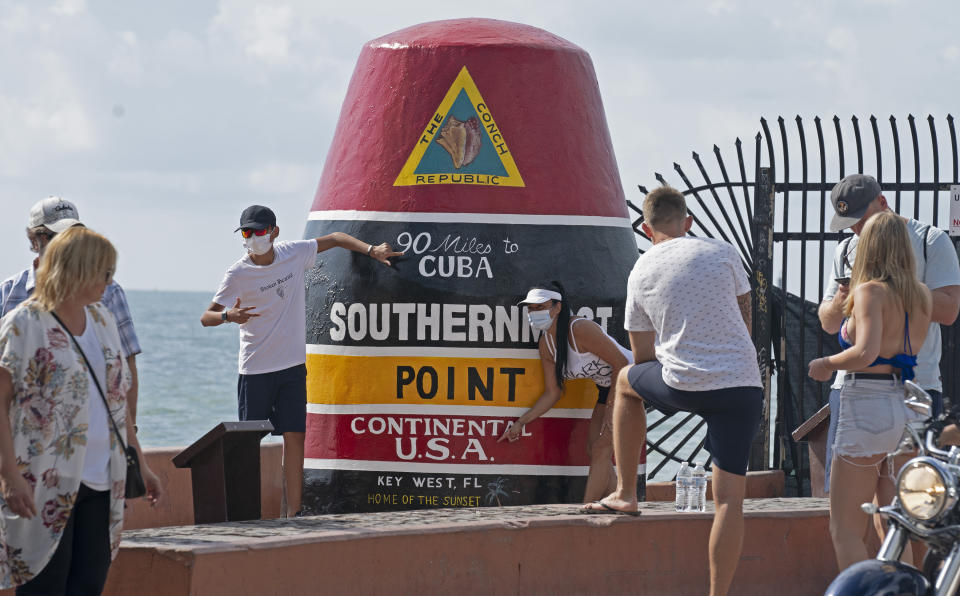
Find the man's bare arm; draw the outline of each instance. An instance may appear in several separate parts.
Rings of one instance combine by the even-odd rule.
[[[138,373],[136,363],[136,355],[130,355],[127,360],[131,376],[131,386],[127,394],[127,407],[129,416],[133,425],[136,426],[137,403],[139,382],[138,381]]]
[[[370,256],[372,258],[388,266],[393,266],[388,258],[402,256],[404,252],[393,251],[391,246],[387,243],[376,245],[369,244],[354,237],[348,234],[340,232],[335,232],[327,235],[315,238],[317,245],[317,252],[319,253],[335,247],[339,247]]]
[[[203,327],[217,326],[227,322],[231,322],[241,324],[246,323],[250,318],[261,316],[258,314],[249,312],[257,307],[240,307],[241,303],[241,299],[237,298],[234,307],[226,310],[227,314],[226,319],[223,319],[221,313],[224,311],[225,307],[213,301],[201,317],[201,323]]]
[[[654,331],[645,331],[641,332],[635,331],[629,331],[629,337],[635,364],[656,360],[655,344],[656,334]]]
[[[749,334],[752,336],[752,308],[751,293],[749,292],[737,297],[737,302]]]
[[[960,286],[955,285],[951,286],[946,286],[932,290],[933,304],[931,321],[945,325],[952,325],[957,318],[960,307]]]
[[[839,332],[844,316],[843,310],[847,298],[849,294],[849,285],[844,284],[840,284],[833,298],[822,302],[818,309],[818,314],[823,330],[831,334]]]

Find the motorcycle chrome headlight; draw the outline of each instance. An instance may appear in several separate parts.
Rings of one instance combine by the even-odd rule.
[[[952,473],[938,460],[926,457],[919,457],[908,462],[901,470],[897,480],[897,491],[900,504],[906,514],[921,521],[933,520],[946,512],[956,501],[955,479]]]

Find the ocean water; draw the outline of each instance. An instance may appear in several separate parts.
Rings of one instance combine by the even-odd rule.
[[[200,316],[213,298],[209,293],[126,290],[142,352],[137,358],[139,378],[138,417],[138,437],[143,447],[187,446],[220,422],[237,420],[236,382],[239,341],[237,328],[234,324],[205,329],[200,323]]]
[[[140,441],[143,447],[187,446],[220,422],[238,420],[236,391],[239,339],[236,324],[207,328],[201,326],[199,318],[212,299],[212,293],[127,290],[127,295],[143,352],[137,358],[139,377],[138,421]],[[669,452],[680,443],[685,443],[676,456],[685,457],[703,440],[705,428],[695,429],[698,418],[671,432],[679,420],[679,415],[672,424],[661,425],[649,434],[651,439],[670,433],[666,448]],[[671,463],[658,474],[656,480],[671,478],[679,465]],[[648,470],[652,471],[663,456],[651,452],[648,456]],[[648,414],[648,423],[653,424],[662,416],[656,412]],[[695,458],[705,462],[707,454],[701,450]],[[263,440],[280,440],[269,436]]]

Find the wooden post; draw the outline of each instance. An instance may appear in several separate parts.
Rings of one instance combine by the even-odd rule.
[[[752,320],[753,340],[757,350],[764,395],[763,413],[760,431],[754,440],[750,453],[749,470],[769,470],[771,377],[772,372],[771,343],[772,309],[770,300],[773,264],[774,180],[774,171],[772,167],[759,169],[755,187],[753,217],[751,224],[751,233],[753,240],[753,275],[751,280],[752,290]]]

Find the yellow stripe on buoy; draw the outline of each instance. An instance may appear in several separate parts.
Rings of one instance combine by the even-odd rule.
[[[534,404],[543,390],[543,374],[540,361],[535,359],[366,356],[323,354],[307,354],[308,381],[307,388],[308,404],[394,404],[508,406],[528,408]],[[590,380],[566,381],[564,394],[554,408],[594,408],[598,391]]]

